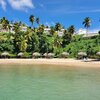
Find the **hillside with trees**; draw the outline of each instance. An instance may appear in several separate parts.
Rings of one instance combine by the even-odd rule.
[[[64,52],[65,52],[69,53],[69,57],[77,57],[78,52],[86,52],[88,56],[88,57],[93,58],[97,58],[99,57],[95,54],[98,52],[100,52],[100,33],[99,31],[97,36],[89,37],[88,36],[88,28],[90,27],[91,19],[88,17],[87,17],[83,20],[83,24],[84,26],[87,30],[87,37],[83,37],[83,35],[75,35],[75,29],[74,25],[69,26],[67,29],[64,29],[62,37],[58,35],[61,30],[63,27],[60,23],[56,23],[55,26],[51,26],[50,29],[49,34],[44,31],[46,27],[42,23],[41,25],[40,20],[39,18],[35,18],[32,14],[29,18],[30,24],[31,22],[31,27],[27,26],[27,27],[26,31],[22,31],[21,28],[21,26],[26,26],[24,23],[20,22],[15,22],[11,23],[9,20],[4,17],[0,19],[0,30],[7,30],[3,32],[0,32],[0,54],[2,54],[4,52],[8,52],[10,55],[10,57],[18,57],[16,56],[20,53],[23,53],[23,57],[28,58],[32,57],[32,54],[36,52],[41,54],[42,55],[46,53],[51,53],[55,55],[54,57],[61,57],[60,55]],[[13,32],[10,31],[12,26],[13,24]],[[37,23],[37,27],[34,27],[34,23]]]

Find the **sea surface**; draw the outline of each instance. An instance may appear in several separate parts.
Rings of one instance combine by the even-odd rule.
[[[0,65],[0,100],[100,100],[100,68],[86,68],[76,67],[70,67],[58,66],[60,67],[54,66],[38,66],[20,65],[8,66]]]

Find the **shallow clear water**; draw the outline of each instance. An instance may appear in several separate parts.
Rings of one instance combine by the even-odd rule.
[[[100,100],[100,69],[98,68],[84,68],[60,67],[53,67],[33,66],[0,66],[0,100]]]

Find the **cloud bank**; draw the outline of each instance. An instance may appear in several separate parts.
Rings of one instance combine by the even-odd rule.
[[[4,11],[5,9],[6,11],[7,3],[14,9],[17,10],[28,11],[26,10],[35,8],[33,3],[32,0],[0,0],[0,4]]]

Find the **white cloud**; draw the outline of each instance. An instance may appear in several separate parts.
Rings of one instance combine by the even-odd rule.
[[[4,11],[5,9],[6,11],[6,4],[5,0],[0,0],[0,4]]]
[[[27,11],[29,8],[32,9],[34,8],[34,3],[33,5],[32,0],[8,0],[8,1],[12,8],[18,10]]]

